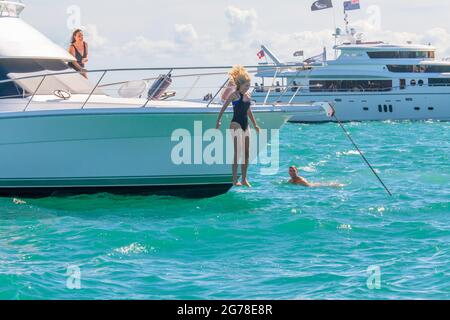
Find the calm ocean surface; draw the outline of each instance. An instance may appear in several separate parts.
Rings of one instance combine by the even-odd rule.
[[[282,168],[277,176],[260,176],[258,167],[252,167],[251,179],[254,189],[234,189],[224,196],[205,200],[190,200],[165,197],[126,197],[103,195],[28,200],[0,198],[0,299],[235,299],[450,299],[450,123],[428,122],[387,122],[382,123],[350,123],[347,127],[395,195],[388,198],[336,124],[314,125],[287,124],[281,132],[281,154]],[[336,181],[348,185],[341,189],[307,189],[286,184],[288,167],[292,164],[299,165],[305,177],[314,182]],[[75,271],[77,266],[81,274],[81,288],[72,290],[67,287],[69,269]],[[368,270],[380,270],[380,288],[371,290],[368,286]]]

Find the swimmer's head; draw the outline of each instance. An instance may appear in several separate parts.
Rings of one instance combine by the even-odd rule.
[[[290,178],[294,178],[298,177],[298,170],[295,166],[291,166],[289,169],[289,175],[292,177]]]

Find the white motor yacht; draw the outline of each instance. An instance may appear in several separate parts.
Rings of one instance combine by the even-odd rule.
[[[253,96],[257,101],[302,103],[314,101],[327,101],[333,104],[336,111],[337,120],[346,121],[424,120],[450,120],[450,60],[437,61],[436,56],[436,48],[430,45],[400,44],[394,45],[381,42],[364,42],[351,37],[350,41],[345,41],[335,49],[341,54],[334,60],[327,60],[326,53],[308,61],[301,67],[282,62],[267,48],[263,46],[266,56],[272,59],[275,65],[283,69],[269,70],[262,68],[258,74],[261,83]],[[299,115],[290,119],[295,122],[319,122],[336,121],[336,118],[329,118],[318,115]],[[280,100],[280,92],[284,93]]]
[[[215,99],[221,89],[204,101],[195,102],[187,95],[194,88],[189,88],[182,98],[178,98],[179,93],[167,90],[161,91],[164,81],[169,77],[175,82],[192,75],[180,75],[178,79],[176,73],[196,72],[196,80],[209,68],[172,68],[110,69],[87,72],[89,79],[69,68],[68,64],[75,59],[71,55],[22,20],[19,16],[25,5],[18,1],[0,1],[0,195],[29,197],[54,195],[107,192],[116,193],[147,193],[177,195],[193,197],[211,197],[227,192],[232,187],[231,166],[227,164],[207,163],[195,159],[189,164],[174,163],[172,154],[174,149],[173,133],[181,129],[193,137],[192,153],[206,144],[197,128],[200,123],[203,130],[215,128],[217,116],[221,106]],[[278,129],[295,113],[324,114],[330,111],[322,104],[308,104],[291,106],[287,105],[255,105],[253,109],[260,126],[265,129]],[[144,79],[135,77],[126,81],[116,81],[119,73],[133,74],[151,73],[152,77]],[[226,73],[225,67],[214,67],[215,75],[220,69],[225,79]],[[229,110],[224,117],[224,128],[231,117]],[[115,82],[111,83],[104,82],[110,74]]]

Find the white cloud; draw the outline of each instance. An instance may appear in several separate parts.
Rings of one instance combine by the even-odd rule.
[[[84,29],[86,34],[87,40],[92,48],[105,46],[108,42],[108,38],[101,36],[98,30],[97,25],[92,24],[88,24]]]
[[[258,17],[256,12],[254,9],[246,10],[231,6],[229,6],[225,11],[225,15],[228,21],[229,26],[230,30],[230,35],[231,39],[241,39],[252,34],[256,30]]]
[[[312,56],[321,52],[324,46],[328,48],[328,57],[332,58],[334,40],[332,36],[333,30],[325,29],[314,31],[307,30],[299,32],[268,31],[261,28],[256,10],[246,10],[231,6],[225,9],[224,17],[229,29],[228,38],[209,34],[205,31],[199,34],[193,24],[174,24],[173,40],[154,40],[142,35],[122,44],[116,43],[113,48],[111,42],[99,35],[97,28],[92,25],[88,26],[89,41],[98,47],[98,54],[111,56],[111,52],[118,57],[126,56],[128,61],[150,61],[155,67],[159,64],[169,65],[182,64],[188,65],[203,64],[228,65],[237,64],[253,64],[257,62],[256,54],[261,44],[266,44],[283,61],[297,60],[291,55],[298,50],[304,50],[306,56]],[[371,41],[379,40],[391,43],[401,44],[410,41],[423,44],[430,43],[437,47],[439,56],[443,57],[450,56],[450,34],[445,28],[433,28],[426,30],[421,34],[411,32],[383,30],[378,22],[374,24],[380,19],[361,19],[353,22],[351,26],[364,34],[364,40]]]
[[[121,51],[127,55],[132,55],[155,56],[161,56],[174,54],[176,51],[176,44],[172,41],[154,41],[147,38],[143,36],[138,36],[121,47]]]
[[[192,24],[176,24],[175,27],[175,42],[179,44],[193,44],[197,39],[198,41],[198,35],[195,29]]]

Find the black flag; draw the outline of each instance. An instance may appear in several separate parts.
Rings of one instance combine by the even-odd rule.
[[[312,11],[316,11],[325,9],[332,8],[333,7],[332,2],[332,0],[317,0],[312,4],[311,9]]]

